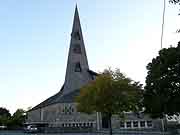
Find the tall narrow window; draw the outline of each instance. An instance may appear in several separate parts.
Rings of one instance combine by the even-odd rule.
[[[133,127],[138,127],[138,121],[133,121]]]
[[[147,121],[147,125],[148,127],[152,127],[152,121]]]
[[[120,123],[120,127],[123,128],[125,127],[124,122],[121,121]]]
[[[145,127],[145,121],[140,121],[140,125],[141,127]]]
[[[129,122],[126,122],[127,128],[131,128],[131,121],[127,121]]]
[[[73,52],[79,54],[81,54],[81,48],[80,44],[74,44],[73,47]]]
[[[74,37],[76,40],[80,40],[80,38],[81,40],[80,35],[78,31],[74,33]]]
[[[81,67],[80,62],[79,62],[75,64],[75,72],[81,72]]]

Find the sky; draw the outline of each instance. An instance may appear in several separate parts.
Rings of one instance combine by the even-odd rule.
[[[28,107],[33,107],[59,91],[64,81],[71,33],[74,13],[76,2],[78,6],[81,23],[86,49],[89,65],[91,70],[98,72],[102,71],[106,68],[110,67],[113,69],[118,68],[129,77],[136,81],[139,81],[145,85],[145,78],[147,73],[146,66],[157,55],[160,48],[160,41],[162,18],[163,4],[163,0],[146,0],[142,1],[138,0],[128,0],[124,1],[116,0],[111,1],[107,0],[91,0],[89,1],[81,0],[10,0],[0,0],[0,107],[6,107],[12,114],[18,107],[27,110]],[[175,33],[177,28],[180,28],[180,16],[178,16],[178,6],[170,5],[166,0],[166,7],[164,31],[163,47],[176,46],[180,38],[180,34]]]

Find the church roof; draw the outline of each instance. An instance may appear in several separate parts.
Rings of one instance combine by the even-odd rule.
[[[63,95],[63,93],[64,85],[63,85],[60,91],[54,95],[50,97],[36,106],[34,107],[30,110],[28,111],[31,111],[45,107],[51,105],[59,103],[71,103],[75,102],[76,95],[77,96],[78,96],[80,92],[80,89],[73,90],[73,91],[65,95]],[[97,73],[91,70],[86,71],[89,73],[92,78],[93,78],[93,77],[98,75]]]

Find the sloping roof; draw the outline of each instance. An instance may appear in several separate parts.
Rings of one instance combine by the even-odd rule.
[[[49,105],[54,104],[54,103],[57,99],[58,98],[62,96],[62,92],[63,92],[64,85],[63,85],[59,92],[45,100],[31,109],[29,111],[35,110]]]
[[[91,70],[88,70],[89,74],[93,77],[94,76],[100,75],[99,74]]]
[[[59,92],[52,96],[47,99],[36,106],[34,107],[30,110],[28,112],[44,107],[54,104],[59,103],[73,103],[75,101],[75,97],[79,95],[80,91],[81,90],[77,89],[65,95],[63,95],[63,93],[64,85],[63,85]],[[89,73],[92,77],[93,78],[98,75],[97,73],[91,70],[88,70]]]

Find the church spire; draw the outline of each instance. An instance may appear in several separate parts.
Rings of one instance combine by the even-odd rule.
[[[64,84],[59,92],[41,103],[29,111],[35,110],[39,110],[38,109],[42,110],[43,107],[53,105],[51,104],[64,103],[75,102],[74,99],[75,97],[78,93],[80,88],[88,83],[92,80],[97,76],[97,73],[93,72],[94,71],[89,70],[88,62],[86,54],[81,27],[80,22],[77,5],[75,11],[73,25],[71,36],[69,52],[68,57],[66,72],[65,80]],[[37,121],[37,117],[34,119],[34,113],[33,113],[32,117],[34,120],[35,121]]]
[[[65,80],[64,85],[63,94],[68,94],[68,93],[78,89],[80,88],[87,83],[92,79],[89,74],[88,72],[89,70],[88,62],[84,43],[83,38],[81,27],[78,10],[77,5],[76,6],[74,15],[73,26],[71,36],[70,46],[69,50],[67,66]]]
[[[73,27],[72,32],[74,32],[79,26],[81,28],[79,16],[77,4],[76,5],[75,10],[73,23]],[[76,29],[75,30],[75,28],[76,28]]]

